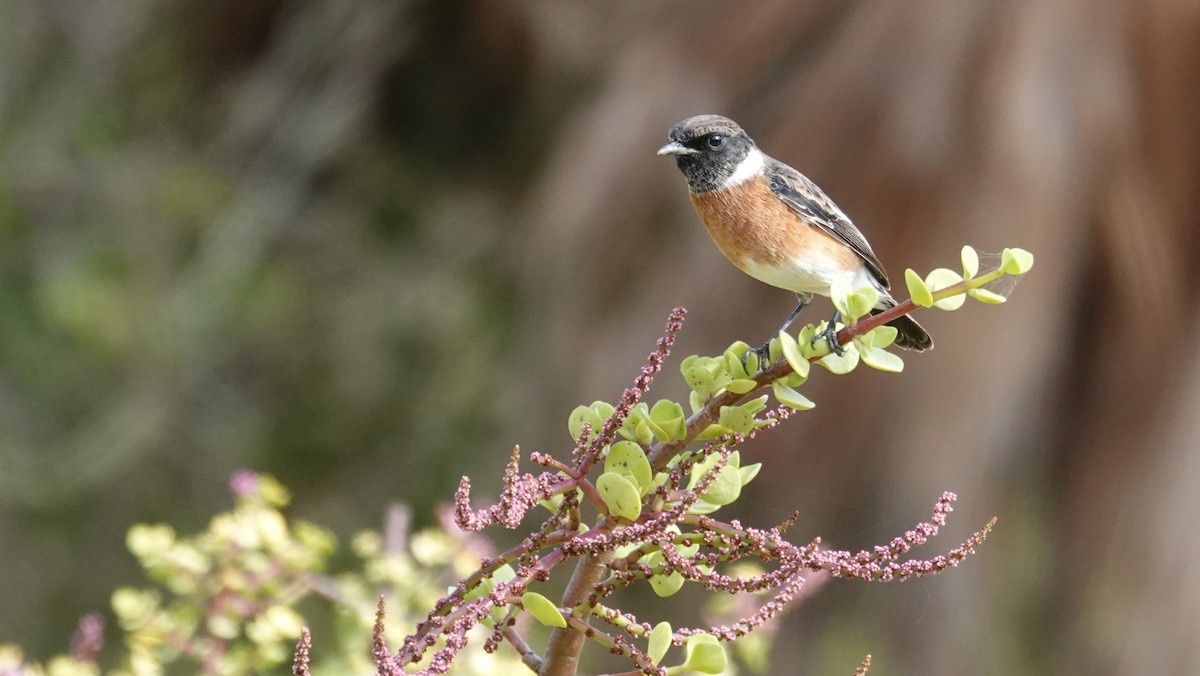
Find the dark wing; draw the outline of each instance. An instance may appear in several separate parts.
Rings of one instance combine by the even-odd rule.
[[[864,237],[845,214],[814,183],[794,169],[776,160],[770,159],[767,166],[771,191],[808,222],[819,227],[828,234],[851,248],[862,258],[871,272],[885,289],[891,288],[883,266]]]

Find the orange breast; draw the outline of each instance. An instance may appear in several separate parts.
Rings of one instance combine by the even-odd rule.
[[[771,191],[765,177],[760,176],[733,187],[700,194],[691,194],[691,199],[698,214],[720,251],[739,268],[746,272],[749,263],[759,266],[781,266],[800,259],[807,260],[822,259],[826,265],[847,270],[856,270],[864,264],[854,251],[815,226],[807,223]]]

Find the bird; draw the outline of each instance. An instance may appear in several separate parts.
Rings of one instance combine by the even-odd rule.
[[[840,208],[809,179],[791,166],[765,155],[739,124],[724,116],[707,114],[686,118],[669,129],[668,141],[656,154],[674,157],[686,181],[694,209],[721,253],[740,270],[766,284],[793,292],[799,303],[776,332],[784,331],[817,294],[829,297],[835,280],[843,280],[854,291],[870,286],[879,294],[873,315],[896,306],[885,269],[864,236]],[[931,335],[911,316],[903,315],[887,323],[897,330],[896,346],[921,352],[933,348]],[[843,351],[836,338],[837,311],[814,341],[825,336],[832,351],[840,355]],[[770,339],[761,348],[751,348],[764,364]]]

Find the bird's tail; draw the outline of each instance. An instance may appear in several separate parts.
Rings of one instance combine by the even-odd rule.
[[[896,328],[898,332],[895,344],[903,348],[918,351],[925,351],[933,348],[934,344],[930,334],[914,319],[909,315],[903,315],[889,322],[888,325]],[[871,312],[873,316],[896,305],[896,301],[886,292],[880,296],[880,306]]]

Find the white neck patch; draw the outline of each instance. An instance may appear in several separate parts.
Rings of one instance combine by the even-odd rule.
[[[723,189],[736,186],[756,176],[761,173],[765,165],[765,157],[761,151],[755,146],[747,155],[736,167],[734,171],[725,181],[722,185]]]

